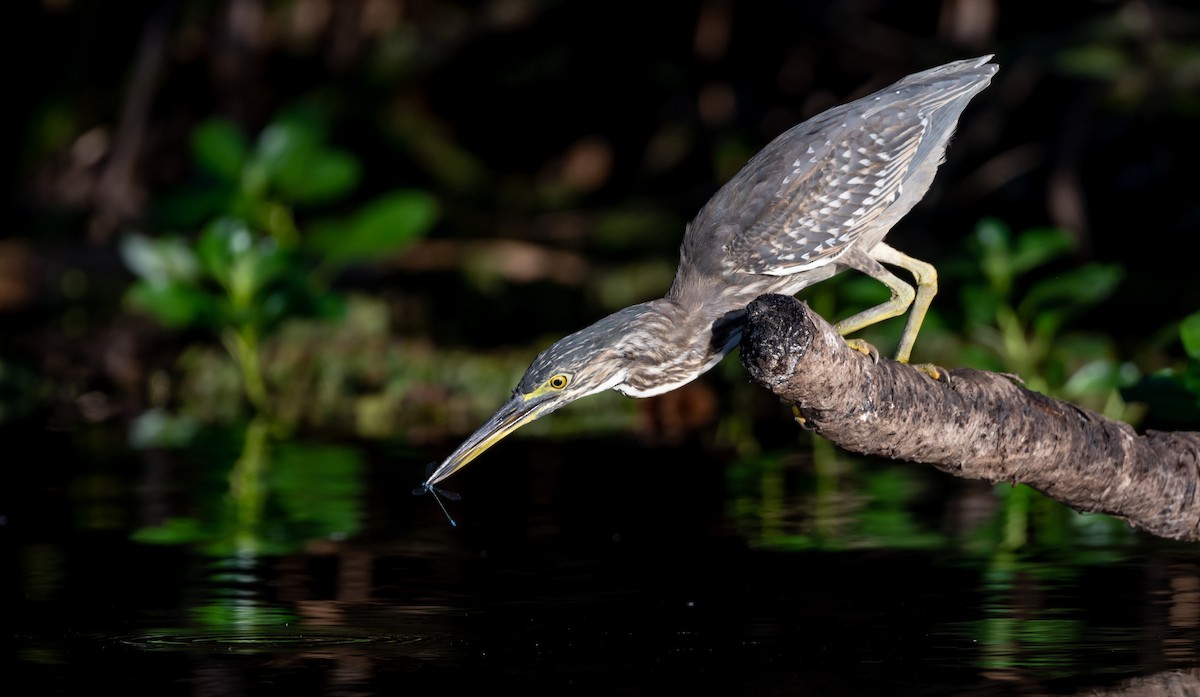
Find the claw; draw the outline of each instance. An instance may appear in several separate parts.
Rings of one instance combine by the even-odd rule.
[[[931,363],[925,363],[921,364],[913,364],[912,367],[936,381],[943,381],[949,384],[950,380],[948,372],[936,365]]]
[[[859,338],[855,338],[846,340],[847,345],[851,348],[870,357],[875,364],[879,364],[880,356],[879,351],[872,345],[864,340]]]

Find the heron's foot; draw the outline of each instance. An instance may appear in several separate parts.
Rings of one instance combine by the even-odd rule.
[[[913,364],[912,367],[928,376],[936,381],[943,381],[949,384],[950,378],[948,371],[932,363],[924,363],[922,364]]]
[[[853,339],[847,339],[846,342],[849,347],[871,358],[873,363],[878,364],[880,359],[879,351],[874,346],[862,339],[855,338]]]

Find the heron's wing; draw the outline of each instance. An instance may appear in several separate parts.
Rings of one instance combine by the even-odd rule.
[[[777,177],[777,190],[753,222],[734,235],[725,245],[725,262],[727,271],[774,275],[787,275],[824,265],[842,254],[902,194],[902,187],[928,129],[928,118],[887,111],[856,118],[837,128],[823,130],[826,137],[799,144],[766,169]]]

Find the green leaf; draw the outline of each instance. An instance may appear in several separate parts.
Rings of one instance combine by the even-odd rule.
[[[211,295],[192,286],[174,282],[155,284],[140,280],[131,287],[128,294],[128,300],[134,307],[150,314],[167,327],[180,328],[196,325],[209,326],[214,324],[219,311],[216,299]]]
[[[119,253],[127,268],[138,277],[151,284],[160,285],[176,282],[185,283],[194,282],[198,276],[199,268],[196,256],[183,240],[173,237],[151,238],[138,234],[126,234],[119,243]]]
[[[254,198],[261,196],[268,189],[281,199],[289,203],[311,204],[328,202],[344,195],[356,187],[361,177],[361,166],[359,160],[351,154],[325,146],[323,130],[318,122],[300,111],[278,119],[262,131],[244,185]]]
[[[1103,301],[1111,295],[1124,277],[1124,269],[1116,264],[1088,264],[1039,282],[1032,287],[1020,304],[1020,314],[1024,317],[1030,317],[1053,305],[1080,306],[1091,306]]]
[[[277,193],[285,200],[300,204],[324,203],[338,199],[353,190],[359,183],[361,176],[361,166],[357,158],[345,152],[329,149],[320,149],[309,153],[306,161],[297,163],[294,167],[277,172],[274,181]]]
[[[214,217],[232,209],[237,199],[237,191],[228,183],[215,183],[211,186],[187,187],[155,197],[151,204],[152,208],[151,216],[155,226],[160,228],[195,229]]]
[[[1019,276],[1058,257],[1071,250],[1076,243],[1065,231],[1055,228],[1040,228],[1025,231],[1017,237],[1011,260],[1012,271],[1015,276]]]
[[[205,268],[224,288],[236,312],[240,314],[251,307],[262,289],[282,274],[288,268],[288,257],[273,238],[255,236],[245,222],[234,218],[221,218],[209,225],[202,234],[197,246],[200,258]]]
[[[205,270],[222,285],[228,287],[232,282],[233,271],[236,259],[248,253],[254,243],[253,235],[245,222],[235,218],[223,217],[215,220],[205,227],[197,243],[196,251]]]
[[[975,229],[975,241],[985,249],[1008,249],[1012,236],[1010,227],[1001,220],[994,218],[985,218],[980,220]]]
[[[1172,374],[1159,373],[1144,377],[1132,386],[1125,388],[1120,392],[1126,401],[1145,403],[1150,407],[1151,412],[1157,416],[1179,422],[1196,423],[1200,422],[1200,405],[1195,391],[1190,389],[1183,378]]]
[[[962,287],[959,294],[960,300],[968,325],[979,326],[992,326],[995,322],[997,310],[1003,299],[992,291],[991,286],[977,285],[967,285]]]
[[[1042,309],[1028,321],[1031,329],[1029,340],[1038,342],[1045,347],[1062,340],[1058,335],[1067,318],[1067,313],[1059,309]]]
[[[266,127],[259,136],[254,155],[255,163],[263,167],[269,180],[275,181],[291,172],[304,167],[319,147],[319,130],[309,122],[299,119],[285,119],[274,122]]]
[[[1014,272],[1010,254],[1012,234],[1009,226],[996,219],[989,218],[980,221],[975,230],[974,245],[980,268],[994,291],[1002,296],[1006,296],[1012,286]]]
[[[248,142],[242,131],[231,122],[219,119],[212,119],[202,123],[192,132],[191,145],[193,156],[200,167],[212,174],[228,182],[237,182],[248,157]]]
[[[250,288],[256,293],[280,277],[289,267],[289,258],[286,252],[279,247],[273,238],[262,238],[245,258],[250,276]]]
[[[1073,397],[1094,394],[1103,394],[1121,387],[1121,375],[1120,366],[1112,360],[1104,359],[1090,361],[1083,365],[1071,375],[1062,388],[1064,394]]]
[[[308,239],[308,246],[332,263],[346,264],[374,259],[400,249],[424,234],[432,227],[438,216],[438,204],[433,196],[421,190],[402,190],[381,197],[369,203],[345,224],[328,223],[316,227]]]
[[[299,236],[292,210],[289,206],[272,201],[262,201],[251,208],[251,218],[255,223],[257,228],[264,231],[276,240],[282,248],[293,248],[298,244]]]
[[[174,414],[160,408],[152,408],[135,417],[130,427],[129,438],[130,445],[137,449],[162,448],[179,448],[191,444],[200,428],[199,421],[186,414]]]
[[[1181,322],[1180,327],[1180,337],[1188,356],[1194,360],[1200,360],[1200,312],[1185,317]]]
[[[1197,370],[1194,364],[1189,364],[1177,377],[1181,385],[1200,402],[1200,370]]]

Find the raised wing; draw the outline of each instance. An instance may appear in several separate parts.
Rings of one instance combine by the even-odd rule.
[[[683,246],[685,260],[700,261],[709,273],[716,271],[713,259],[697,252],[718,243],[722,249],[719,273],[787,275],[828,264],[854,245],[865,241],[869,247],[882,240],[889,227],[924,195],[941,161],[947,142],[967,102],[988,84],[997,67],[985,57],[960,61],[909,76],[881,91],[822,113],[784,133],[755,156],[702,210]]]
[[[928,119],[890,111],[855,120],[850,125],[824,131],[826,139],[796,152],[791,162],[775,169],[779,178],[777,191],[754,223],[733,236],[724,247],[727,271],[785,276],[830,262],[845,251],[900,195],[928,127]]]

